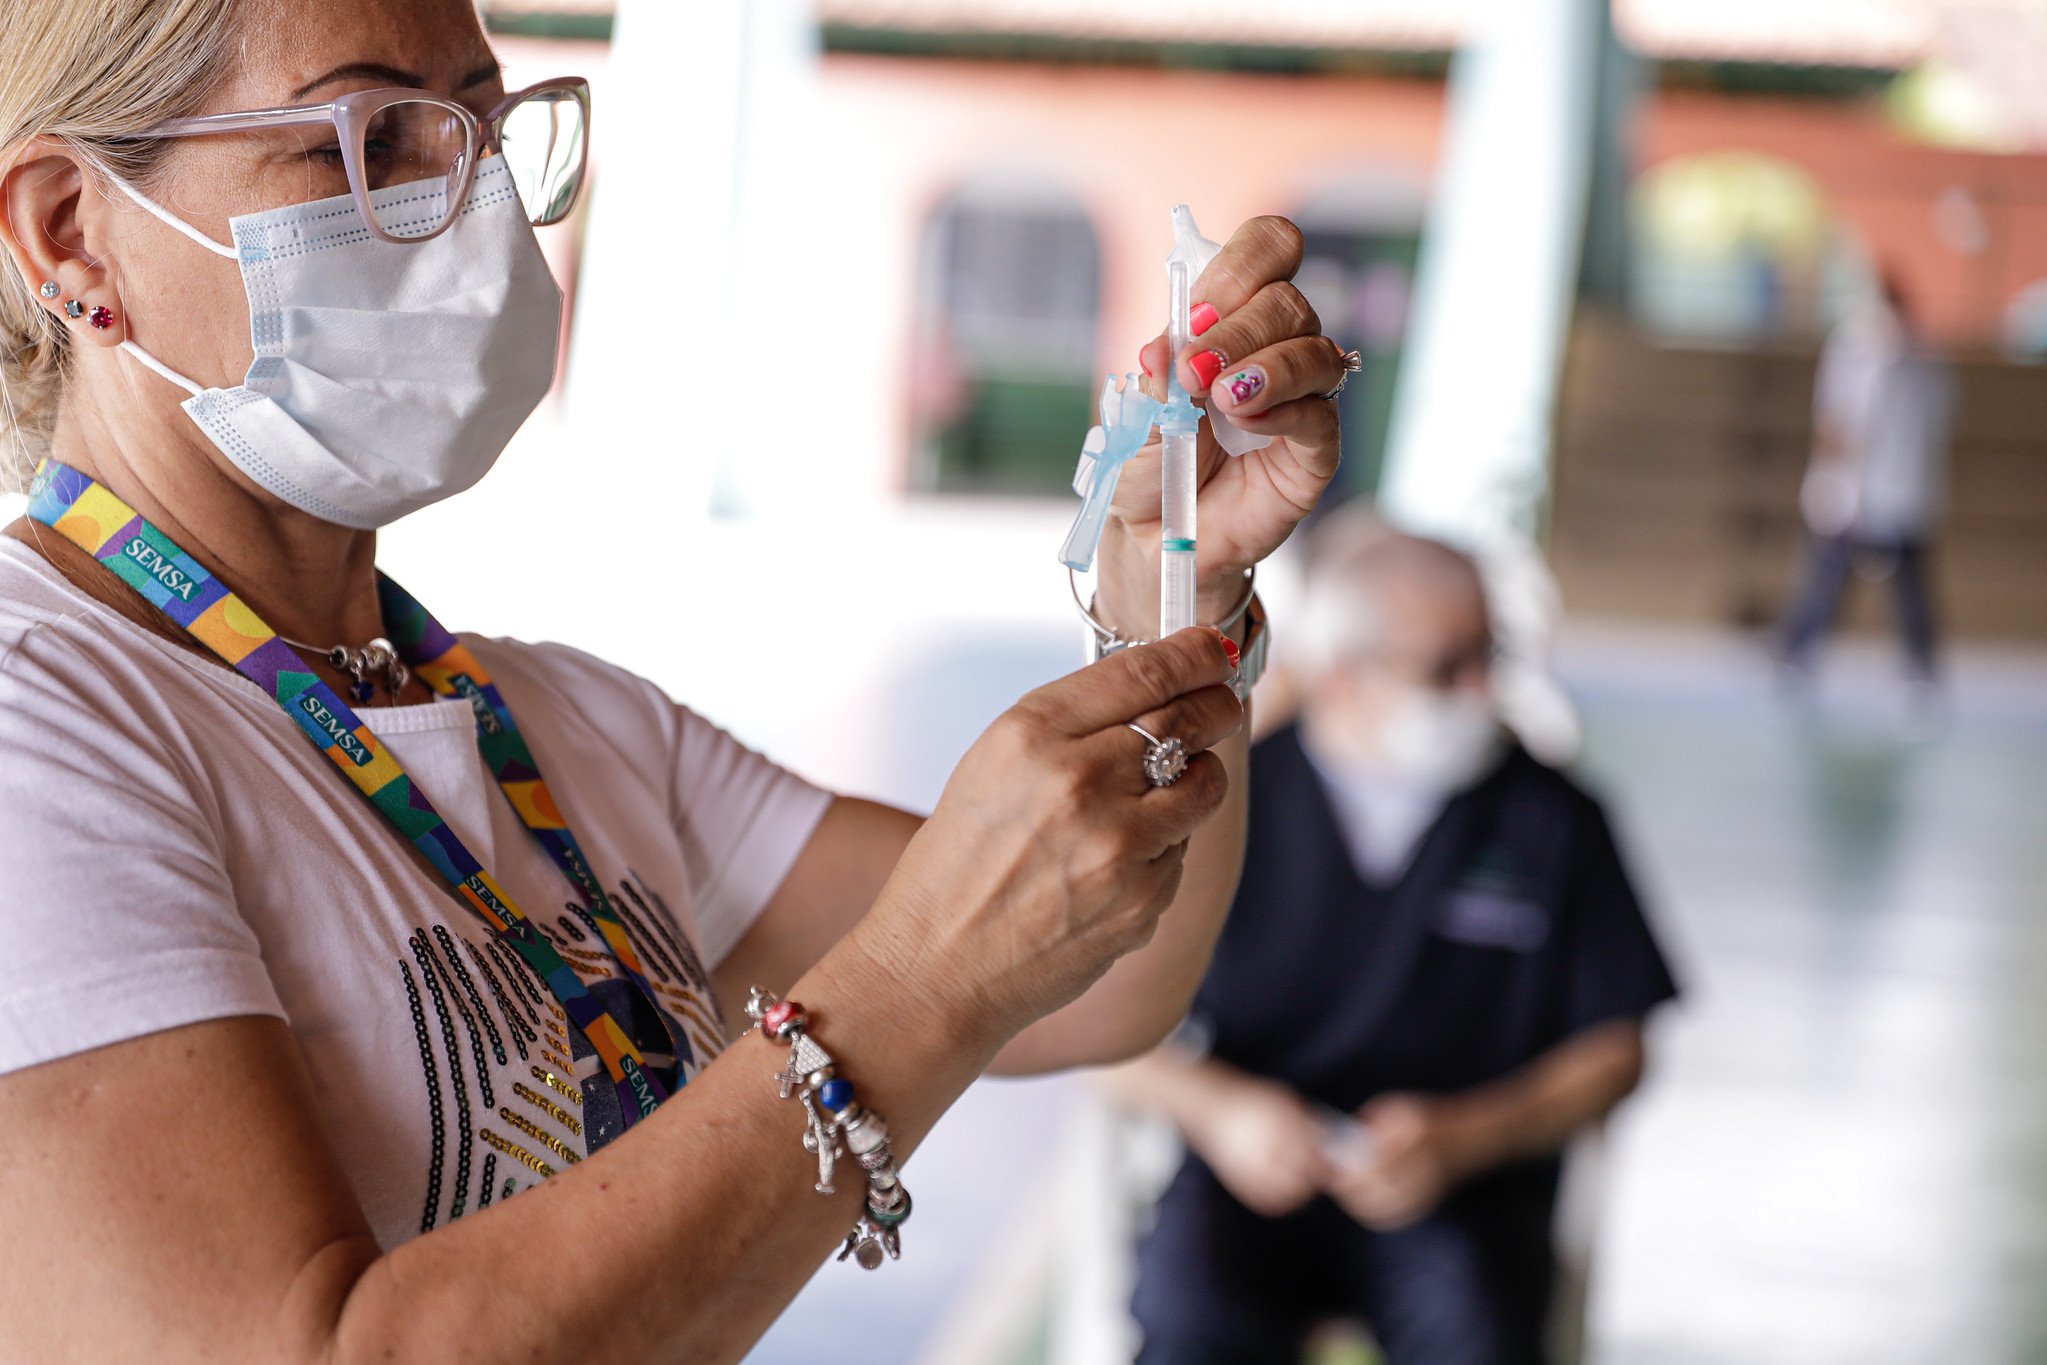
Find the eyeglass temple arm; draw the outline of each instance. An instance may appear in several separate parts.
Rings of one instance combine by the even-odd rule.
[[[205,115],[171,120],[149,129],[143,136],[156,137],[178,137],[230,132],[257,128],[334,122],[334,105],[326,104]]]

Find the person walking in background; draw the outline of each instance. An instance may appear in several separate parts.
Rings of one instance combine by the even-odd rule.
[[[1368,1326],[1391,1365],[1500,1365],[1543,1360],[1560,1148],[1628,1096],[1643,1073],[1643,1016],[1677,992],[1599,805],[1562,774],[1536,761],[1498,724],[1488,684],[1494,646],[1480,574],[1470,557],[1439,543],[1389,531],[1346,508],[1317,528],[1300,631],[1308,648],[1299,719],[1254,746],[1249,840],[1241,886],[1182,1038],[1107,1077],[1112,1099],[1171,1120],[1190,1149],[1140,1250],[1134,1309],[1144,1334],[1142,1365],[1244,1365],[1298,1361],[1304,1337],[1323,1318],[1353,1316]]]
[[[1951,375],[1927,344],[1908,297],[1893,274],[1881,276],[1879,297],[1836,327],[1822,350],[1815,385],[1813,450],[1800,501],[1811,544],[1805,580],[1782,627],[1781,659],[1789,682],[1804,683],[1836,612],[1850,569],[1860,561],[1891,577],[1916,706],[1928,708],[1937,696],[1936,632],[1926,565],[1932,533],[1941,511],[1947,449],[1954,403]]]

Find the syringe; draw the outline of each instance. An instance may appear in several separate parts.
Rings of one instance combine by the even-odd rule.
[[[1180,381],[1177,367],[1179,354],[1192,338],[1190,315],[1192,284],[1204,261],[1197,262],[1204,246],[1187,205],[1181,204],[1171,211],[1176,244],[1167,264],[1169,288],[1167,401],[1157,421],[1161,437],[1161,585],[1160,636],[1196,625],[1196,511],[1198,480],[1197,450],[1200,415]]]

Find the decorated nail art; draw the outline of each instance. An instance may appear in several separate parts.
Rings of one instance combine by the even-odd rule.
[[[1221,370],[1228,362],[1228,357],[1219,351],[1211,350],[1195,354],[1188,362],[1198,378],[1200,385],[1204,388],[1211,387]]]
[[[1226,387],[1234,406],[1241,406],[1257,395],[1266,385],[1266,376],[1254,367],[1237,373],[1228,380]]]

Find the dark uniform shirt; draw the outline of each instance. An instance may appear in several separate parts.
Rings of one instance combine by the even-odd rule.
[[[1514,746],[1477,786],[1453,797],[1422,838],[1405,873],[1391,886],[1372,885],[1355,868],[1326,790],[1290,726],[1252,750],[1250,829],[1240,890],[1193,1008],[1217,1058],[1250,1073],[1285,1081],[1304,1094],[1348,1112],[1384,1091],[1458,1091],[1508,1075],[1568,1037],[1604,1022],[1638,1017],[1677,993],[1598,804],[1565,777]]]
[[[1421,839],[1405,872],[1389,886],[1369,883],[1355,867],[1331,799],[1291,727],[1252,748],[1249,838],[1240,889],[1192,1011],[1216,1058],[1348,1113],[1386,1091],[1455,1092],[1504,1077],[1575,1034],[1605,1022],[1638,1018],[1677,992],[1598,804],[1565,777],[1513,746],[1479,783],[1451,799]],[[1297,1359],[1294,1336],[1319,1314],[1352,1312],[1369,1322],[1390,1360],[1498,1365],[1536,1360],[1552,1265],[1549,1241],[1559,1161],[1521,1161],[1469,1181],[1422,1223],[1392,1234],[1365,1231],[1324,1196],[1284,1219],[1262,1219],[1241,1206],[1191,1154],[1159,1205],[1156,1227],[1141,1249],[1135,1311],[1145,1331],[1144,1365],[1239,1365]]]

